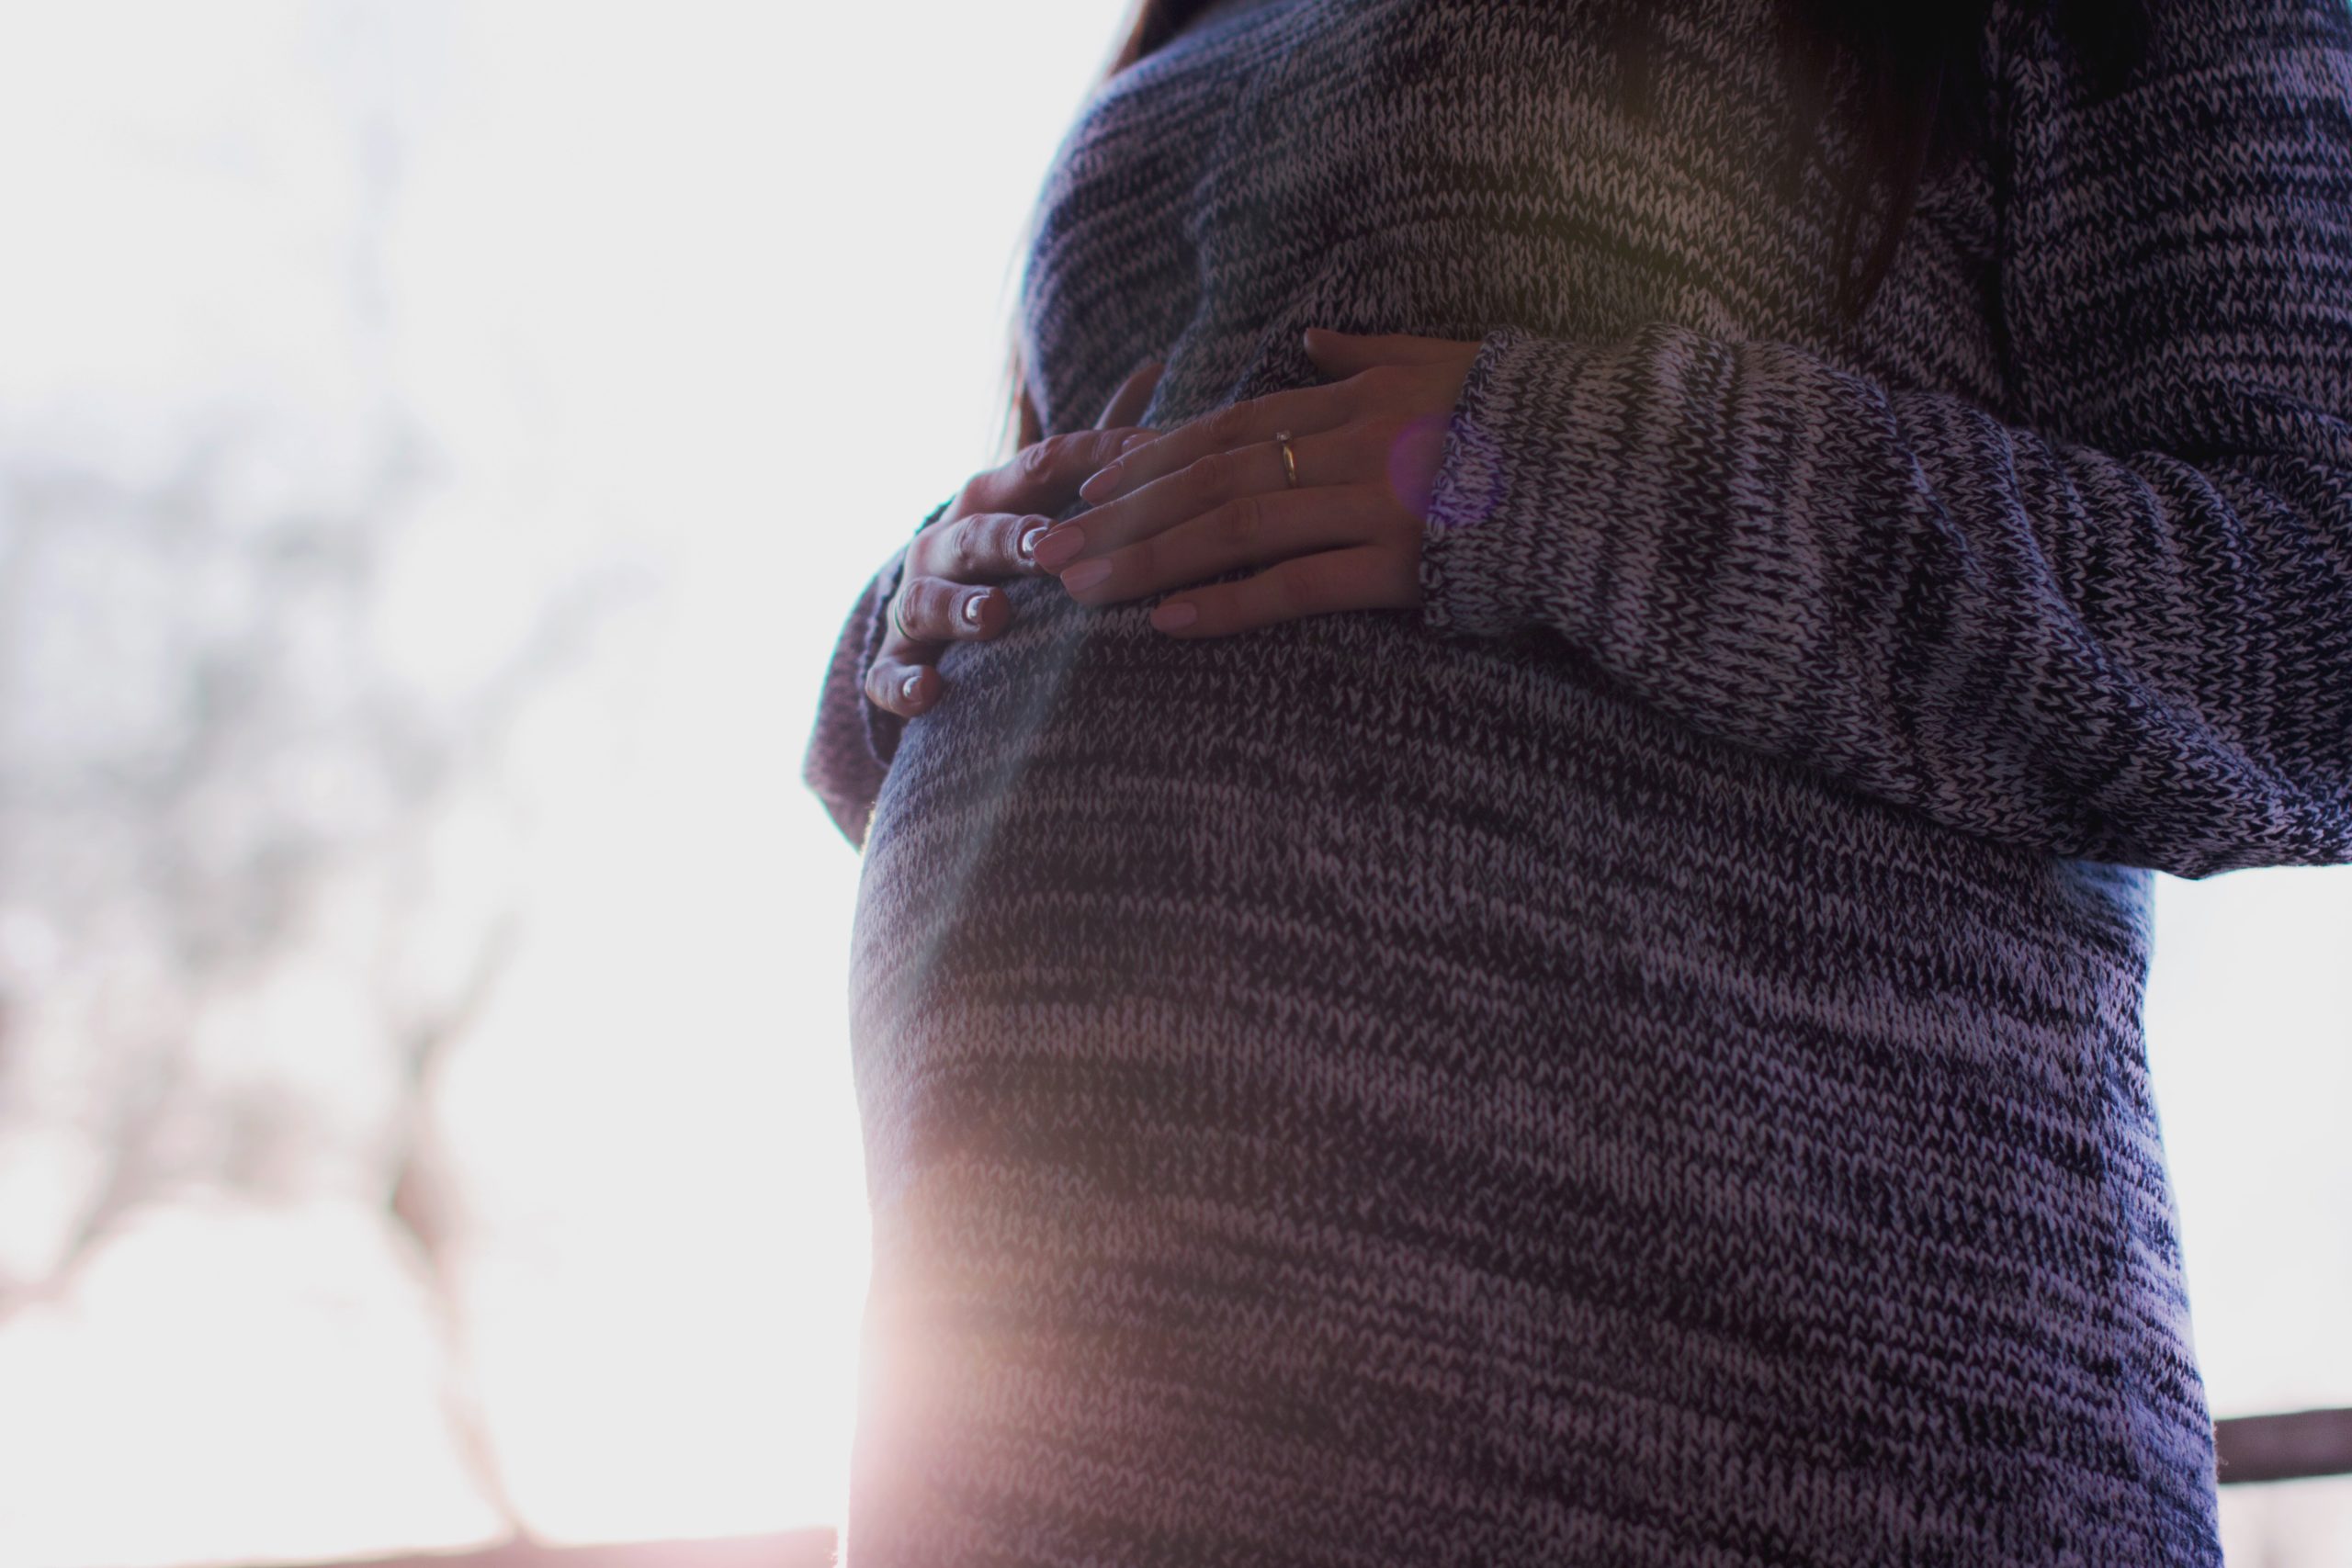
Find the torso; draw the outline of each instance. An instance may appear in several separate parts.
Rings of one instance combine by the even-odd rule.
[[[2188,1362],[2162,1167],[2130,1157],[2151,1132],[2135,1010],[2147,955],[2145,875],[1997,848],[1675,724],[1612,685],[1556,636],[1444,644],[1396,612],[1317,617],[1223,641],[1175,642],[1148,629],[1144,604],[1085,611],[1048,581],[1015,582],[1012,630],[942,658],[953,699],[906,730],[872,821],[855,942],[853,1021],[876,1238],[867,1350],[881,1380],[861,1419],[849,1568],[978,1562],[1663,1563],[2140,1561],[2151,1508],[2197,1508],[2203,1410]],[[1663,318],[1728,337],[1791,340],[1884,381],[2004,403],[1988,175],[1971,162],[1927,191],[1894,275],[1859,327],[1830,310],[1826,189],[1781,194],[1769,162],[1780,112],[1756,0],[1700,0],[1668,20],[1649,122],[1611,107],[1611,63],[1583,7],[1441,0],[1237,0],[1106,86],[1074,128],[1046,184],[1023,301],[1033,386],[1049,429],[1084,425],[1136,360],[1167,353],[1152,423],[1315,378],[1296,340],[1306,325],[1474,337],[1501,324],[1600,342]],[[2023,1098],[2039,1108],[2006,1164],[1968,1153]]]

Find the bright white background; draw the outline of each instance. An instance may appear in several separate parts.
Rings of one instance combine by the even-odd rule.
[[[1012,270],[1035,186],[1114,32],[1112,0],[798,5],[111,1],[0,10],[0,766],[16,870],[0,893],[0,1283],[53,1280],[0,1314],[0,1563],[72,1567],[330,1556],[487,1541],[502,1532],[484,1473],[548,1540],[649,1539],[832,1522],[843,1492],[865,1223],[842,998],[856,859],[797,779],[823,660],[858,585],[922,513],[991,455]],[[2165,881],[2149,1022],[2191,1271],[2199,1345],[2217,1415],[2352,1402],[2352,1151],[2346,1150],[2352,872]],[[150,1179],[66,1272],[67,1237],[107,1190],[107,1141],[127,1090],[96,1068],[112,1041],[192,1041]],[[446,1264],[490,1460],[470,1464],[450,1435],[442,1338],[413,1238],[387,1216],[401,1149],[431,1150]],[[119,780],[179,777],[190,725],[223,700],[191,673],[229,649],[268,716],[161,829],[95,807]],[[2284,1563],[2352,1559],[2329,1487],[2231,1500],[2236,1560]],[[421,1097],[401,1089],[402,1021],[448,1002],[485,951],[502,955]],[[259,887],[277,934],[234,962],[191,953],[187,932],[250,913]],[[367,726],[445,737],[435,771],[370,751]],[[210,869],[193,926],[183,861]]]

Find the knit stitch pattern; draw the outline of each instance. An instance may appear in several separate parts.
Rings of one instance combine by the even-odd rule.
[[[1218,10],[1094,95],[1046,178],[1022,299],[1033,390],[1049,431],[1082,427],[1134,363],[1164,353],[1153,425],[1319,378],[1299,343],[1306,326],[1478,339],[1423,537],[1423,604],[1187,643],[1152,631],[1148,602],[1089,610],[1046,578],[1013,582],[1009,632],[944,650],[940,705],[903,725],[862,698],[897,558],[854,606],[828,674],[807,777],[864,856],[850,1018],[874,1235],[845,1568],[2217,1563],[2212,1453],[2142,1032],[2152,874],[2352,862],[2352,30],[2340,0],[2162,4],[2148,59],[2107,96],[2036,6],[2000,4],[1982,40],[1987,139],[1925,187],[1884,287],[1858,321],[1837,310],[1838,187],[1860,121],[1839,109],[1801,180],[1781,177],[1788,105],[1760,0],[1662,0],[1640,109],[1592,6],[1485,0],[1278,0]]]

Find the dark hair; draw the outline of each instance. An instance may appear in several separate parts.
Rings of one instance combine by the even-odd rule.
[[[1921,186],[1984,135],[1981,46],[1995,0],[1780,0],[1780,50],[1792,112],[1784,148],[1783,182],[1792,189],[1819,149],[1817,133],[1833,93],[1850,92],[1860,109],[1865,163],[1838,175],[1845,194],[1838,223],[1838,305],[1849,321],[1860,318],[1891,268]],[[2147,0],[2045,0],[2104,93],[2118,91],[2148,46]],[[1601,0],[1612,5],[1610,30],[1620,64],[1619,91],[1633,113],[1648,109],[1655,0]],[[1207,6],[1211,0],[1137,0],[1127,31],[1105,74],[1114,74],[1157,50]],[[1011,369],[1015,445],[1024,446],[1042,434],[1016,345]],[[1858,256],[1864,229],[1875,230],[1871,250]]]

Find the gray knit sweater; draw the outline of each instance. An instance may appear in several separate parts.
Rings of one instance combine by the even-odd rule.
[[[1786,104],[1758,0],[1662,3],[1648,112],[1632,112],[1590,6],[1482,0],[1283,0],[1223,11],[1112,82],[1084,109],[1046,184],[1023,297],[1034,389],[1049,430],[1082,425],[1138,358],[1167,352],[1153,424],[1317,378],[1298,343],[1307,324],[1485,340],[1455,415],[1424,545],[1425,604],[1183,643],[1149,629],[1146,604],[1083,610],[1049,579],[1015,583],[1010,633],[945,651],[942,705],[901,728],[858,694],[895,561],[854,610],[828,679],[808,778],[864,855],[851,1011],[874,1240],[847,1566],[2214,1563],[2213,1461],[2141,1028],[2153,867],[2182,874],[2352,861],[2352,32],[2341,0],[2163,4],[2151,55],[2118,98],[2098,97],[2038,6],[2002,4],[1983,40],[1990,141],[1926,188],[1886,285],[1858,325],[1833,309],[1834,189],[1775,177]]]

